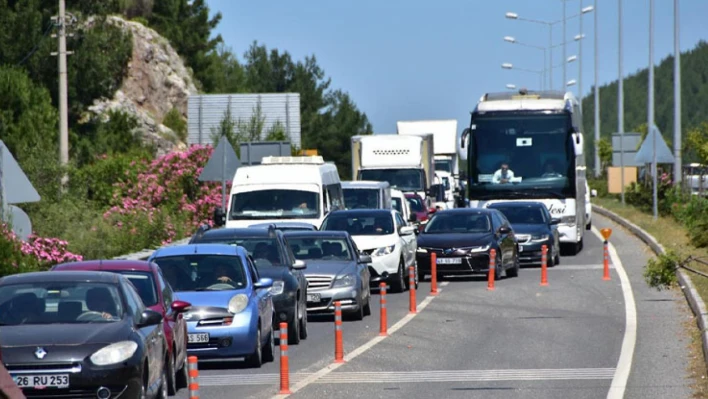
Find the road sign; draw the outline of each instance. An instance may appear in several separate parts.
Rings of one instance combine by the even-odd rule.
[[[674,160],[672,153],[656,125],[653,125],[643,142],[635,157],[635,162],[642,164],[649,164],[654,162],[653,154],[654,148],[654,136],[656,136],[656,160],[657,164],[673,164]]]
[[[27,241],[29,236],[32,232],[32,225],[29,216],[20,208],[14,205],[9,205],[9,216],[8,221],[10,224],[14,233],[21,239],[24,241]]]
[[[212,154],[209,160],[198,178],[201,181],[218,181],[222,182],[222,209],[226,209],[226,181],[234,177],[235,172],[241,165],[239,160],[233,148],[225,136],[222,136]]]
[[[39,202],[40,196],[27,177],[9,150],[0,139],[0,179],[2,184],[0,190],[3,190],[5,205],[24,203]],[[3,189],[5,188],[12,188],[8,191]]]
[[[600,230],[601,234],[606,242],[610,237],[612,233],[612,229],[610,228],[604,228]]]

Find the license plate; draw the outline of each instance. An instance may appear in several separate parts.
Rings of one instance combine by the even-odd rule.
[[[320,302],[321,299],[320,294],[307,294],[307,302]]]
[[[188,334],[188,343],[208,343],[209,341],[209,334],[207,333],[199,333],[197,334]]]
[[[461,264],[462,262],[462,258],[437,258],[437,264]]]
[[[13,376],[13,380],[19,388],[69,388],[69,374],[46,374],[44,375],[23,375]]]

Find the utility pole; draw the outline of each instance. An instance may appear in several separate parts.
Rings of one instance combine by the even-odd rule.
[[[67,34],[66,29],[72,22],[73,16],[68,21],[65,10],[65,0],[58,0],[59,15],[52,18],[56,27],[58,28],[58,34],[53,34],[52,37],[58,37],[58,51],[51,54],[58,56],[59,90],[59,133],[60,155],[60,163],[62,167],[67,167],[69,160],[68,118],[68,94],[67,71],[67,61],[66,56],[73,53],[66,50],[66,40]],[[65,173],[61,182],[63,188],[68,181],[68,177]],[[68,34],[70,37],[74,34]]]
[[[561,0],[563,5],[562,10],[563,8],[562,23],[562,52],[563,68],[562,79],[561,90],[564,91],[567,84],[567,66],[566,41],[566,22],[567,24],[566,15],[566,0]]]
[[[654,124],[655,117],[654,90],[654,0],[649,0],[649,60],[648,105],[648,133],[651,134]],[[652,168],[653,190],[653,219],[657,221],[658,213],[657,172],[658,174],[656,147],[656,136],[659,132],[656,130],[652,136]]]
[[[674,184],[679,185],[682,179],[682,161],[681,157],[682,137],[681,106],[681,68],[679,38],[680,34],[679,15],[679,0],[674,0]]]
[[[621,176],[620,180],[621,186],[621,203],[625,205],[625,190],[624,167],[624,153],[623,149],[624,141],[624,110],[623,71],[623,11],[622,4],[624,0],[618,0],[618,95],[618,132],[620,135],[620,172]]]
[[[577,88],[578,95],[579,107],[582,114],[583,106],[582,79],[582,66],[583,60],[582,47],[582,43],[584,39],[583,24],[583,1],[581,0],[579,2],[579,26],[578,49],[578,81],[578,90]]]
[[[600,178],[602,171],[602,167],[599,152],[599,144],[601,132],[600,127],[600,107],[598,69],[598,19],[597,0],[595,0],[594,5],[595,9],[594,14],[594,39],[593,43],[594,47],[594,127],[595,149],[595,157],[594,161],[595,171],[595,177]]]

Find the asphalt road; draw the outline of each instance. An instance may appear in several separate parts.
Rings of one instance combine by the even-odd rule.
[[[631,300],[626,303],[620,274],[613,263],[610,282],[602,279],[603,244],[593,232],[586,232],[585,247],[579,255],[561,257],[561,264],[548,270],[549,286],[540,286],[540,268],[523,268],[518,278],[498,280],[494,291],[487,290],[486,279],[452,279],[442,282],[439,296],[429,296],[430,283],[422,283],[417,294],[420,309],[417,315],[408,315],[408,294],[388,294],[389,337],[379,337],[378,294],[372,315],[359,322],[344,322],[345,364],[334,365],[334,327],[332,318],[310,318],[308,339],[289,349],[291,398],[429,398],[443,395],[447,398],[507,397],[550,398],[606,398],[614,379],[613,391],[628,398],[689,398],[691,394],[687,368],[689,364],[688,337],[681,324],[691,316],[680,292],[658,292],[647,287],[640,275],[649,253],[640,242],[598,215],[593,215],[598,228],[610,226],[615,230],[611,238],[632,288]],[[236,363],[228,364],[200,363],[200,398],[271,398],[279,393],[279,363],[277,359],[259,369],[247,369]],[[636,334],[625,334],[627,320],[636,321]],[[627,303],[633,304],[637,316],[626,318]],[[177,397],[188,398],[188,392],[183,389]]]

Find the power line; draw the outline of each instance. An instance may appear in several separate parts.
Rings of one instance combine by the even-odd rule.
[[[38,51],[41,44],[44,39],[48,36],[52,29],[54,25],[51,21],[48,24],[47,28],[42,35],[32,50],[31,50],[24,56],[22,60],[17,63],[17,66],[21,66],[23,64],[33,55]]]

